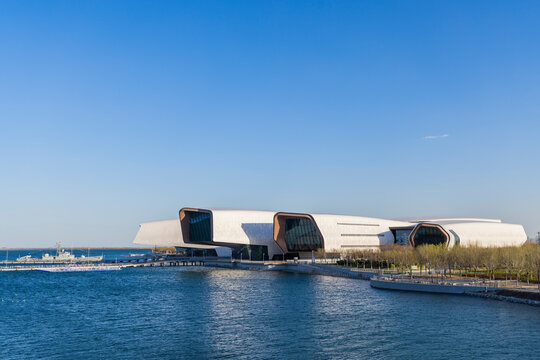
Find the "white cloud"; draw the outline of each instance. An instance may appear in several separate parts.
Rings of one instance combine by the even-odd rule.
[[[431,140],[443,138],[449,137],[449,134],[444,134],[442,135],[433,135],[425,136],[424,139],[427,140]]]

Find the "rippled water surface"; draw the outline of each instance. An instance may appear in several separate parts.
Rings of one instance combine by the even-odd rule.
[[[73,273],[0,272],[0,359],[42,358],[47,359],[123,359],[146,358],[179,359],[221,358],[266,359],[388,358],[401,359],[539,358],[540,308],[475,298],[385,291],[371,289],[368,282],[341,278],[264,272],[201,268],[134,268],[111,272]]]

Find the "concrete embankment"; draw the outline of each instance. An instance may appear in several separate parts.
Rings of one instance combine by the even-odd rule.
[[[263,271],[280,271],[284,272],[306,274],[330,276],[343,277],[357,279],[369,280],[375,273],[371,271],[355,271],[331,265],[320,264],[300,263],[289,262],[285,263],[272,263],[250,262],[235,262],[213,261],[206,261],[205,266],[224,268]]]
[[[465,283],[432,283],[424,281],[420,281],[395,279],[382,279],[374,278],[370,280],[370,285],[375,288],[391,290],[437,293],[450,294],[464,294],[470,292],[479,292],[492,290],[496,289],[488,286],[484,286]]]
[[[297,273],[311,274],[329,276],[344,277],[356,279],[369,280],[376,273],[367,271],[355,271],[330,265],[293,263],[291,264],[287,263],[282,271]]]
[[[504,289],[502,290],[498,290],[486,292],[468,293],[466,295],[478,297],[495,300],[529,305],[536,306],[540,307],[540,292],[526,291],[508,290]]]
[[[424,280],[404,279],[380,278],[375,277],[370,280],[370,285],[374,288],[389,290],[420,292],[428,293],[451,294],[464,295],[484,298],[489,299],[516,303],[536,306],[540,306],[540,292],[532,290],[521,290],[502,288],[488,284],[468,283],[460,281],[454,282],[449,281],[432,283]]]

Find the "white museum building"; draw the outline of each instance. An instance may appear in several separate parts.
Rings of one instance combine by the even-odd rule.
[[[318,214],[249,210],[182,208],[176,219],[141,223],[134,242],[141,245],[164,246],[172,246],[189,250],[192,254],[262,260],[289,258],[311,258],[313,252],[322,249],[326,251],[340,251],[354,249],[377,249],[395,244],[407,246],[417,246],[425,244],[443,245],[449,247],[457,245],[465,246],[476,245],[485,247],[518,246],[526,242],[527,237],[522,225],[505,223],[496,219],[466,218],[415,218],[394,220],[345,215]]]

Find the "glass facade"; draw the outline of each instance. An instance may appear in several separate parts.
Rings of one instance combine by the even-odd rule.
[[[189,236],[190,242],[197,242],[195,243],[204,242],[212,242],[211,229],[211,214],[204,212],[189,212]]]
[[[322,236],[320,236],[315,226],[311,220],[307,218],[287,218],[285,221],[285,239],[287,250],[292,252],[297,251],[314,251],[320,248],[323,248],[323,241]]]
[[[413,229],[399,229],[395,230],[395,244],[405,246],[410,245],[409,237],[412,230]]]
[[[199,249],[189,248],[183,251],[183,252],[185,256],[198,257],[218,257],[217,253],[215,249]]]
[[[455,231],[451,230],[449,230],[454,237],[455,241],[454,245],[459,245],[460,243],[460,238]]]
[[[267,246],[263,245],[246,245],[238,247],[232,249],[232,257],[236,259],[247,260],[262,261],[269,260],[268,254],[268,250]]]
[[[426,226],[421,226],[419,230],[416,233],[414,237],[414,242],[415,246],[426,245],[435,245],[446,244],[447,239],[444,233],[440,229],[436,227]]]

